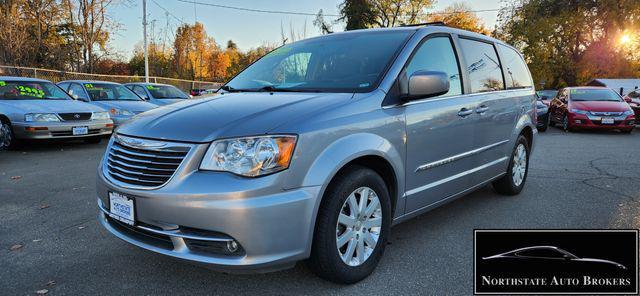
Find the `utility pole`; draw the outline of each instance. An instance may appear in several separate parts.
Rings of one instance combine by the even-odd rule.
[[[146,0],[143,0],[143,32],[144,36],[143,40],[144,44],[144,48],[145,70],[145,82],[149,84],[149,68],[148,53],[147,32],[147,21]]]

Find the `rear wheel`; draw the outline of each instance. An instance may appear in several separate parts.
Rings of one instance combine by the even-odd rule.
[[[324,196],[318,213],[311,256],[308,262],[309,267],[320,277],[337,283],[348,284],[357,282],[365,278],[372,273],[383,255],[391,225],[391,206],[389,193],[384,181],[377,173],[370,169],[360,166],[350,166],[332,182]]]
[[[516,145],[512,153],[507,171],[505,175],[491,184],[498,193],[506,195],[516,195],[520,193],[524,186],[528,172],[529,152],[530,150],[528,141],[523,135],[519,135]]]

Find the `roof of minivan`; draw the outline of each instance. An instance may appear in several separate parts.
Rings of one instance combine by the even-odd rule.
[[[119,83],[107,81],[93,80],[64,80],[66,81],[61,81],[57,83],[65,83],[74,82],[83,84],[86,83],[92,83],[111,84],[121,84]]]
[[[20,81],[39,82],[52,82],[47,80],[42,79],[25,77],[7,76],[0,76],[0,80],[9,81]]]
[[[478,33],[460,29],[449,27],[445,25],[418,25],[416,26],[393,27],[387,28],[380,28],[362,29],[339,32],[332,33],[327,35],[323,35],[310,38],[303,40],[310,40],[322,38],[332,36],[346,34],[364,34],[376,32],[387,31],[402,31],[400,32],[413,31],[417,32],[420,31],[430,31],[455,34],[462,36],[476,38],[485,40],[509,46],[511,46],[502,41],[489,36],[483,35]]]

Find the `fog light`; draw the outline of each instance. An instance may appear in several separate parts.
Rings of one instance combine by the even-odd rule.
[[[580,120],[575,120],[574,122],[577,124],[581,124],[583,122]]]
[[[232,241],[228,241],[226,245],[227,251],[230,251],[228,252],[233,253],[237,251],[238,249],[238,243],[234,240],[230,240]]]

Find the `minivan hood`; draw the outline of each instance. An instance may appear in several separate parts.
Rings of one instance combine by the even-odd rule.
[[[73,100],[45,100],[40,99],[36,100],[0,100],[0,106],[5,105],[20,109],[27,113],[63,113],[70,112],[68,113],[81,112],[96,112],[105,111],[104,109],[84,102]]]
[[[571,101],[571,105],[570,108],[588,111],[605,112],[623,112],[631,109],[626,102],[620,101],[621,102],[612,101]]]
[[[346,101],[353,96],[349,93],[265,93],[231,93],[198,100],[188,100],[164,106],[139,115],[117,129],[117,133],[131,136],[189,142],[209,142],[219,138],[237,136],[247,136],[263,134],[291,120],[305,115]]]
[[[114,100],[115,101],[92,101],[91,103],[104,108],[108,110],[114,108],[135,112],[144,112],[153,109],[157,107],[157,105],[148,102],[142,101],[128,101],[122,100],[118,101]]]

